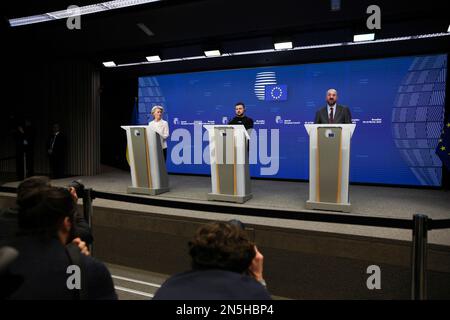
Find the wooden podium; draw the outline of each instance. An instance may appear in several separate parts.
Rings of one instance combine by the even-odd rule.
[[[147,126],[120,126],[126,131],[128,147],[128,152],[131,171],[132,186],[127,187],[127,193],[154,195],[160,194],[169,191],[168,175],[162,149],[161,138],[159,134],[151,129]]]
[[[310,139],[309,184],[309,199],[306,203],[306,208],[347,212],[351,212],[351,205],[349,201],[349,176],[350,146],[351,138],[356,126],[355,124],[304,124]]]

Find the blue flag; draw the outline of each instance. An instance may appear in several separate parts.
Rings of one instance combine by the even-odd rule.
[[[137,98],[135,98],[135,100],[132,113],[131,116],[130,125],[138,125],[139,123],[138,107]],[[130,165],[129,153],[128,149],[128,145],[127,143],[126,152],[126,159],[129,165]]]
[[[137,98],[135,98],[134,106],[133,109],[131,117],[131,121],[130,124],[133,125],[137,125],[139,124],[138,107]]]
[[[438,144],[436,148],[436,153],[441,160],[444,166],[450,171],[450,117],[446,117],[448,118],[444,121],[444,127],[441,134]]]
[[[287,85],[282,84],[279,84],[275,85],[266,85],[265,88],[265,101],[286,101],[287,99]]]

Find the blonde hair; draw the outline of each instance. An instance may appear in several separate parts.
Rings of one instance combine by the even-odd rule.
[[[163,107],[159,105],[155,105],[151,110],[151,114],[153,115],[156,110],[159,109],[162,111],[160,112],[164,112],[164,108]]]

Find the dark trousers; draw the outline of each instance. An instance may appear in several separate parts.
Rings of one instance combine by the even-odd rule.
[[[165,162],[167,161],[167,148],[164,148],[163,150],[163,154]]]
[[[26,177],[30,177],[34,175],[34,153],[32,152],[26,151],[24,152],[18,152],[16,155],[16,172],[17,178],[18,180],[22,180],[26,178]]]
[[[24,157],[24,153],[22,153],[18,152],[16,155],[16,170],[17,180],[21,181],[22,180],[25,178]]]
[[[26,171],[27,169],[26,176],[29,177],[34,176],[34,153],[32,152],[26,152]]]
[[[50,170],[51,174],[51,178],[55,179],[62,178],[64,174],[64,161],[63,157],[60,157],[52,155],[49,158]]]

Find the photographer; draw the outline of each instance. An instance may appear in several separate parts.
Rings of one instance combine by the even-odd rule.
[[[18,211],[17,207],[0,210],[0,243],[15,236],[18,231],[18,225],[17,221]],[[17,189],[17,198],[16,202],[19,207],[24,195],[33,190],[37,190],[41,188],[50,187],[50,181],[48,177],[42,176],[35,176],[26,179],[20,183]],[[80,212],[76,211],[74,219],[74,230],[73,232],[75,241],[84,242],[88,245],[92,244],[93,238],[89,225]],[[68,188],[68,189],[76,204],[78,200],[78,195],[82,196],[84,190],[84,186],[78,182],[74,181]]]
[[[82,214],[78,211],[76,211],[75,218],[75,229],[74,234],[76,238],[79,238],[87,244],[89,245],[93,243],[93,237],[89,223],[85,219]],[[83,197],[85,191],[83,190],[85,189],[84,185],[77,181],[73,181],[68,187],[71,195],[76,204],[78,201],[78,199]]]
[[[158,300],[218,300],[222,299],[227,300],[247,299],[264,300],[272,299],[266,289],[263,277],[263,257],[255,245],[248,238],[244,230],[237,223],[215,222],[204,225],[198,229],[193,239],[189,243],[189,252],[192,258],[192,270],[170,277],[156,293],[154,299]]]
[[[75,238],[73,224],[76,204],[68,189],[47,186],[38,188],[21,190],[18,215],[20,235],[13,241],[9,245],[18,251],[19,255],[9,268],[11,276],[20,277],[24,280],[19,288],[10,295],[9,299],[70,299],[117,299],[110,273],[104,264],[88,256],[86,251],[81,253],[79,248],[74,249],[74,244],[70,244],[71,239]],[[81,289],[71,289],[68,285],[68,266],[79,265],[81,280]]]

